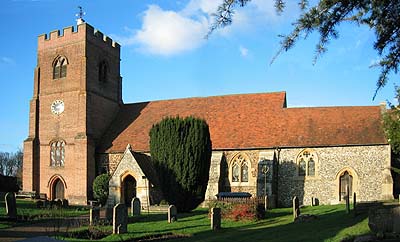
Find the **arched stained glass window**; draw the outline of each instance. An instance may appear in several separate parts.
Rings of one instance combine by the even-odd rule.
[[[53,166],[64,166],[65,154],[65,141],[63,140],[55,140],[57,141],[53,141],[50,145],[50,155],[51,161],[50,165]]]
[[[59,56],[54,63],[53,68],[53,79],[57,79],[66,77],[67,73],[67,65],[68,63],[66,58],[62,56]]]
[[[315,162],[311,157],[308,162],[308,176],[314,176],[315,174]]]

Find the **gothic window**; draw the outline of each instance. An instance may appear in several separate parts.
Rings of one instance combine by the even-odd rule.
[[[55,140],[57,141],[53,141],[50,145],[50,155],[51,161],[50,165],[53,166],[64,166],[65,152],[65,141],[63,140]]]
[[[297,158],[298,170],[298,176],[303,176],[314,177],[316,172],[316,165],[317,157],[316,153],[312,150],[310,149],[306,149],[301,152],[300,153]]]
[[[103,83],[107,81],[108,75],[108,69],[107,65],[105,61],[101,61],[103,62],[100,62],[99,67],[99,72],[98,74],[99,78],[99,82]]]
[[[66,77],[67,73],[67,60],[65,57],[61,56],[62,57],[58,57],[54,63],[53,68],[53,79],[57,79]]]
[[[353,188],[352,189],[353,181],[353,177],[348,173],[350,172],[346,171],[340,176],[340,193],[339,200],[344,199],[346,198],[347,194],[347,186],[349,189],[349,196],[351,196]]]
[[[233,159],[231,169],[231,181],[234,182],[248,182],[249,180],[249,164],[250,164],[247,158],[244,156],[240,154]]]

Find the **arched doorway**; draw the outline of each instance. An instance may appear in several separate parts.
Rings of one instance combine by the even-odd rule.
[[[61,200],[65,198],[64,195],[64,185],[61,179],[57,178],[53,183],[52,192],[52,199],[61,199]]]
[[[353,178],[349,173],[348,171],[345,171],[340,177],[339,183],[340,182],[339,186],[340,188],[339,201],[346,198],[347,193],[346,188],[348,185],[349,189],[349,193],[350,197],[352,197],[353,189]]]
[[[123,179],[122,184],[122,192],[123,197],[122,201],[126,204],[130,204],[132,199],[135,197],[136,197],[136,181],[134,177],[130,175],[128,175]]]

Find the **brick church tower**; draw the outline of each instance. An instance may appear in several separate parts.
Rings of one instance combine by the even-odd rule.
[[[46,194],[49,199],[68,199],[71,204],[85,204],[92,196],[92,183],[96,174],[95,155],[95,150],[101,137],[115,116],[122,104],[122,80],[120,76],[120,46],[80,19],[76,30],[72,27],[64,28],[62,34],[58,31],[52,31],[49,36],[43,34],[38,37],[37,63],[34,76],[34,90],[33,97],[30,102],[29,127],[29,136],[24,142],[23,187],[23,191],[33,191],[37,194]]]

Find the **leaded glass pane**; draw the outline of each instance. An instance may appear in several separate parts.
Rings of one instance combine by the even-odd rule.
[[[298,172],[299,176],[305,176],[306,168],[306,163],[303,158],[299,161],[299,165]]]
[[[236,163],[235,163],[232,168],[232,182],[239,182],[239,173],[240,173],[239,169],[239,165]]]
[[[315,163],[313,159],[311,157],[308,163],[308,176],[314,176],[315,174]]]
[[[248,182],[248,168],[247,163],[245,163],[242,165],[241,174],[242,182]]]

